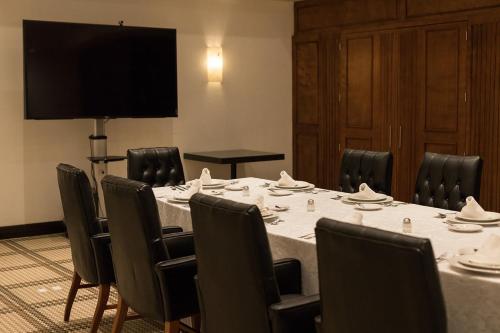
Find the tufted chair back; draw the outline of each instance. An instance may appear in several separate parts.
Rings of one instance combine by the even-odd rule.
[[[482,169],[482,159],[478,156],[467,156],[445,155],[427,152],[421,165],[419,171],[417,178],[413,202],[416,204],[458,211],[465,205],[465,200],[468,196],[472,196],[477,200],[479,200]]]
[[[318,333],[340,332],[359,333],[373,332],[396,333],[445,333],[447,329],[446,311],[434,254],[430,240],[352,224],[321,218],[316,227],[316,238],[321,308],[321,317],[318,321]]]
[[[91,243],[92,236],[101,232],[95,210],[92,193],[89,181],[84,171],[67,164],[59,164],[57,167],[57,176],[64,216],[64,220],[70,242],[72,257],[75,270],[83,279],[91,283],[98,283],[98,277],[94,255]]]
[[[256,206],[239,203],[198,193],[191,198],[190,203],[198,265],[199,299],[204,333],[227,333],[231,332],[248,333],[255,332],[270,333],[270,320],[268,314],[268,305],[281,301],[274,270],[266,229],[259,210]]]
[[[134,180],[146,183],[153,187],[162,187],[166,185],[177,185],[186,183],[179,151],[177,147],[160,147],[158,148],[148,148],[130,149],[127,151],[128,163],[128,178]]]
[[[129,306],[142,316],[164,322],[164,310],[159,281],[154,268],[156,263],[169,259],[169,255],[162,239],[162,233],[157,205],[151,187],[144,183],[113,176],[107,176],[101,181],[109,220],[109,229],[111,240],[113,262],[118,290],[121,296]]]
[[[393,156],[391,152],[378,152],[361,150],[345,149],[343,154],[340,171],[340,186],[339,190],[343,192],[352,193],[357,192],[360,184],[365,183],[376,192],[383,193],[389,195],[391,194]]]

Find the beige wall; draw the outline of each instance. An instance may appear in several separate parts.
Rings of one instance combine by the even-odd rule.
[[[113,154],[124,154],[129,147],[177,145],[182,152],[212,149],[244,148],[283,152],[288,156],[285,161],[254,163],[241,166],[238,175],[276,178],[281,169],[291,170],[292,139],[291,84],[291,67],[292,3],[267,0],[35,0],[0,0],[0,150],[2,158],[0,165],[0,183],[3,189],[0,193],[0,226],[56,220],[62,218],[54,166],[59,162],[71,163],[88,171],[89,166],[85,159],[89,152],[87,137],[93,128],[91,120],[49,121],[23,121],[22,44],[21,19],[34,19],[109,24],[124,20],[126,25],[167,27],[178,29],[179,119],[111,120],[107,125],[109,140],[108,153]],[[225,65],[223,85],[207,84],[204,63],[206,46],[219,46],[223,47]],[[185,160],[184,166],[188,178],[196,177],[205,164]],[[229,166],[210,166],[215,177],[228,177]],[[110,166],[110,173],[125,176],[126,163],[118,163]]]

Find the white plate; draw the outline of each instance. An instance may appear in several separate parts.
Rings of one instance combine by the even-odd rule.
[[[276,182],[272,183],[272,186],[281,189],[289,189],[287,190],[293,189],[298,190],[298,189],[302,190],[310,187],[314,187],[314,185],[307,182],[301,181],[296,181],[296,185],[294,186],[281,186]]]
[[[382,208],[382,206],[378,204],[364,203],[363,204],[359,203],[355,206],[356,211],[357,210],[366,211],[374,211],[381,210]]]
[[[477,259],[479,255],[478,253],[475,254],[463,255],[458,258],[458,262],[463,265],[472,267],[476,268],[492,270],[500,270],[500,263],[498,263],[478,262]]]
[[[276,205],[270,209],[277,212],[282,212],[286,211],[290,209],[290,206],[286,205]]]
[[[451,258],[448,261],[451,267],[466,271],[480,273],[494,275],[500,275],[500,270],[486,269],[477,268],[461,264],[459,261],[460,256],[455,256]]]
[[[273,190],[269,190],[268,194],[272,196],[286,196],[291,195],[295,192],[289,191],[291,190],[287,190],[271,189]]]
[[[266,218],[275,214],[274,212],[267,208],[263,209],[265,210],[261,210],[261,216],[264,218]]]
[[[171,197],[172,198],[167,198],[167,201],[171,203],[178,203],[187,204],[189,203],[189,199],[187,200],[181,199],[183,200],[179,199],[178,199]]]
[[[378,202],[386,200],[386,199],[388,196],[384,194],[378,194],[374,197],[376,198],[369,199],[359,198],[357,197],[357,193],[355,193],[348,196],[347,197],[348,200],[360,202]]]
[[[462,220],[474,222],[490,222],[499,221],[500,219],[500,213],[492,212],[486,212],[487,216],[479,218],[474,218],[466,217],[462,216],[461,212],[457,212],[459,213],[456,213],[456,218]]]
[[[272,220],[280,217],[277,214],[273,212],[272,211],[270,215],[263,216],[263,220],[265,221]]]
[[[488,222],[474,222],[461,220],[456,218],[454,214],[450,215],[447,215],[447,218],[446,218],[448,222],[460,224],[473,224],[485,226],[496,226],[500,224],[500,221]]]
[[[355,205],[359,203],[368,203],[366,202],[362,202],[351,200],[346,196],[344,196],[341,200],[341,202],[352,205]],[[378,201],[375,203],[372,202],[372,204],[383,204],[393,202],[393,197],[388,196],[382,201]]]
[[[484,228],[480,225],[474,224],[449,224],[448,227],[449,230],[457,232],[472,233],[481,231]]]
[[[227,185],[229,186],[225,186],[225,189],[229,191],[242,191],[244,186],[245,185]]]
[[[213,196],[223,195],[224,193],[223,191],[219,190],[212,190],[204,189],[202,193],[209,195],[215,195]]]

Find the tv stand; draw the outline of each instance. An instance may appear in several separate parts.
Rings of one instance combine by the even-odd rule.
[[[93,133],[89,136],[91,151],[91,156],[86,158],[91,162],[91,175],[93,183],[93,195],[97,217],[106,217],[104,201],[99,198],[103,198],[102,189],[100,185],[102,179],[108,172],[107,167],[108,163],[126,160],[127,156],[121,156],[107,155],[107,137],[105,133],[105,124],[109,119],[100,118],[94,120],[94,128]]]

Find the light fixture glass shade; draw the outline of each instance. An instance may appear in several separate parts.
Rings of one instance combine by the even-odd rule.
[[[207,48],[207,64],[208,82],[216,82],[221,83],[223,76],[223,61],[222,48]]]

